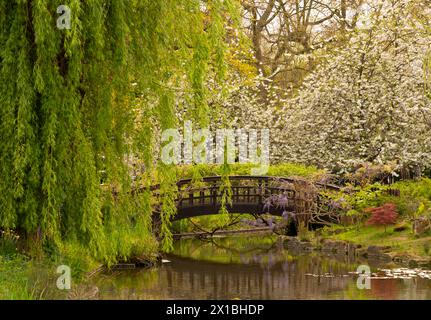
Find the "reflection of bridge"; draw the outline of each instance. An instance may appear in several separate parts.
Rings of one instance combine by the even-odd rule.
[[[230,176],[229,179],[231,184],[232,196],[231,195],[232,204],[225,206],[230,213],[240,213],[259,214],[266,213],[281,216],[284,211],[295,212],[300,208],[309,205],[310,200],[318,201],[318,197],[310,195],[319,189],[325,189],[338,190],[338,187],[332,185],[318,184],[311,184],[307,181],[282,177],[258,176]],[[181,180],[177,183],[179,194],[177,201],[177,213],[173,220],[178,220],[196,216],[218,214],[221,208],[222,193],[221,189],[222,179],[219,175],[212,177],[205,177],[197,186],[192,184],[192,179],[187,179]],[[152,189],[155,194],[158,194],[158,186],[154,186]],[[157,207],[155,212],[160,212]]]
[[[308,274],[323,274],[328,271],[337,274],[345,274],[349,271],[348,266],[325,258],[306,255],[297,257],[289,261],[276,251],[264,254],[246,256],[242,259],[238,259],[241,263],[205,261],[171,255],[166,256],[172,263],[165,264],[160,275],[161,279],[165,280],[162,286],[153,292],[157,291],[162,299],[170,299],[180,296],[185,299],[231,299],[235,298],[262,299],[316,299],[316,297],[325,298],[326,293],[341,291],[353,282],[351,277],[334,276],[330,278],[305,276]]]

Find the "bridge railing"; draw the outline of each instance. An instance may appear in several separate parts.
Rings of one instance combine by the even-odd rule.
[[[304,180],[295,179],[283,177],[261,176],[229,176],[232,194],[231,199],[234,207],[251,208],[256,211],[263,211],[269,199],[279,196],[283,198],[284,206],[300,208],[307,206],[307,194],[310,183]],[[205,177],[194,186],[192,179],[185,179],[181,180],[177,183],[178,189],[178,194],[177,205],[178,211],[191,210],[195,207],[197,212],[205,207],[213,207],[215,211],[220,205],[222,198],[221,188],[222,180],[220,176],[213,176],[211,177]],[[339,190],[336,186],[320,184],[314,184],[321,188]],[[159,186],[153,186],[151,189],[157,198],[161,197],[157,190],[159,190]],[[279,206],[277,204],[272,206]]]
[[[286,194],[288,198],[295,199],[295,191],[283,188],[271,187],[240,186],[231,186],[232,194],[231,196],[232,202],[241,203],[262,203],[265,197],[276,194]],[[196,204],[202,205],[205,204],[214,204],[220,202],[222,195],[220,192],[220,186],[210,186],[208,187],[196,188],[188,189],[183,191],[184,195],[178,199],[179,203],[179,206],[192,206]]]

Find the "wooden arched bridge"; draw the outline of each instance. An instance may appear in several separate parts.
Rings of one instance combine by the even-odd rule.
[[[339,190],[339,187],[332,185],[316,183],[312,184],[304,180],[270,176],[229,176],[232,193],[230,205],[225,206],[229,213],[245,213],[258,215],[266,213],[273,215],[280,216],[285,212],[305,212],[308,206],[315,204],[319,201],[319,189]],[[197,216],[219,214],[221,207],[222,193],[221,191],[222,179],[219,175],[210,177],[204,177],[202,181],[197,186],[192,184],[192,179],[185,179],[181,180],[177,183],[178,187],[177,212],[173,220],[178,220]],[[160,211],[159,206],[156,206],[154,214],[156,218]],[[151,188],[157,196],[159,187],[155,186]]]

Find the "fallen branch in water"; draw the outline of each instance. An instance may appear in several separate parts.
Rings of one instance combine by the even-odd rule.
[[[267,231],[271,231],[271,228],[267,227],[263,227],[261,228],[248,229],[232,230],[219,230],[212,232],[191,232],[187,233],[173,234],[174,239],[179,239],[183,237],[200,237],[204,236],[223,235],[236,234],[247,233],[260,232]]]

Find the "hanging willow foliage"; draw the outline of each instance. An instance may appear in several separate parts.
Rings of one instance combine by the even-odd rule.
[[[225,56],[227,48],[224,38],[226,35],[223,11],[226,8],[233,13],[237,12],[233,2],[218,0],[209,0],[206,4],[210,15],[203,21],[195,21],[200,28],[208,29],[208,34],[196,33],[194,39],[196,49],[191,66],[189,75],[192,86],[193,97],[192,102],[193,108],[190,109],[190,117],[196,125],[196,129],[209,128],[210,122],[209,110],[206,97],[207,93],[205,83],[207,79],[208,70],[208,64],[212,55],[216,66],[213,78],[221,84],[221,90],[224,91],[223,85],[226,73]],[[225,158],[222,173],[222,183],[220,187],[221,196],[221,207],[219,220],[223,222],[229,220],[227,209],[227,205],[231,203],[231,195],[232,191],[229,179],[230,167]],[[197,187],[203,183],[203,178],[202,174],[203,168],[200,164],[195,164],[193,170],[192,183]],[[236,26],[237,20],[234,18],[238,15],[232,14],[233,19],[232,24]],[[195,146],[203,141],[194,141]]]
[[[236,1],[211,0],[204,2],[197,0],[67,0],[22,0],[18,1],[0,0],[0,135],[0,228],[16,229],[32,239],[60,244],[63,240],[72,239],[84,243],[95,256],[111,261],[116,258],[126,256],[135,250],[136,239],[151,238],[151,202],[149,188],[154,163],[152,142],[156,130],[176,126],[175,87],[189,88],[192,93],[192,114],[196,114],[201,126],[208,126],[208,109],[204,84],[209,70],[213,70],[221,80],[224,72],[224,38],[223,23],[236,9]],[[163,197],[162,210],[162,248],[171,248],[170,219],[175,213],[176,173],[175,167],[158,164]],[[131,154],[144,162],[145,174],[138,183],[144,186],[146,191],[138,197],[133,196],[130,169],[126,159]],[[55,24],[59,16],[56,9],[64,3],[71,8],[71,29],[59,30]]]

